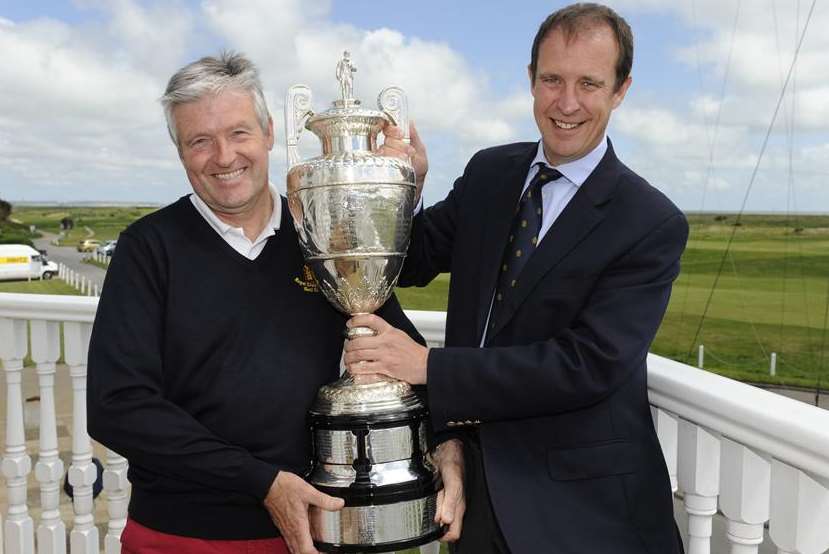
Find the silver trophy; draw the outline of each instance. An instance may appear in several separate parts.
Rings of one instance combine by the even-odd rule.
[[[371,313],[383,305],[393,291],[407,250],[416,193],[414,170],[408,161],[374,154],[378,134],[390,123],[402,128],[408,141],[408,117],[405,93],[398,87],[385,88],[378,97],[378,110],[364,108],[353,96],[353,64],[347,51],[335,70],[342,95],[329,110],[315,115],[311,110],[311,89],[297,84],[288,90],[285,107],[288,162],[287,187],[289,205],[304,256],[326,298],[337,308],[348,315]],[[407,383],[377,375],[355,376],[346,373],[340,380],[321,388],[309,415],[315,455],[308,481],[323,492],[345,499],[345,508],[338,513],[311,508],[311,532],[318,549],[330,552],[388,552],[422,545],[441,536],[445,530],[435,523],[436,497],[442,483],[427,454],[428,410]],[[300,161],[296,146],[304,127],[321,139],[323,155]],[[368,328],[350,328],[348,338],[374,333]]]

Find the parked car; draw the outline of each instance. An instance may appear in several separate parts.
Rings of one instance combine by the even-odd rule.
[[[77,247],[77,251],[82,252],[93,252],[101,244],[99,240],[95,239],[84,239],[79,242]]]
[[[117,242],[117,240],[108,240],[101,245],[96,248],[96,253],[107,256],[111,256],[114,252]]]
[[[27,245],[17,244],[1,244],[0,249],[0,280],[23,279],[50,279],[58,273],[58,267],[56,263],[46,260],[42,253]]]

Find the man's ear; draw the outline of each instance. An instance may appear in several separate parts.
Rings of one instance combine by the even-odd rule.
[[[613,94],[613,109],[617,108],[622,102],[628,90],[632,83],[632,77],[628,76],[622,84]]]

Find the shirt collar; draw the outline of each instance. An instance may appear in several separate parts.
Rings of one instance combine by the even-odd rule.
[[[540,163],[557,170],[569,181],[577,187],[581,186],[598,165],[607,150],[607,139],[606,134],[596,147],[584,156],[576,160],[564,163],[554,167],[549,164],[544,153],[543,145],[543,141],[539,141],[536,154],[530,165],[531,168]]]
[[[213,228],[221,235],[225,235],[229,233],[244,234],[242,229],[228,224],[221,220],[209,206],[195,193],[190,193],[190,199],[196,209]],[[273,209],[267,224],[260,235],[259,239],[274,235],[276,230],[279,230],[281,223],[281,196],[273,184],[269,182],[268,186],[273,202]]]

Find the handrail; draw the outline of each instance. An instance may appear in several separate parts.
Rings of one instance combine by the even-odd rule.
[[[649,395],[651,403],[682,418],[717,432],[733,440],[766,453],[781,461],[811,473],[815,477],[829,484],[829,411],[666,358],[651,354],[648,358]]]
[[[93,323],[99,298],[82,296],[10,293],[0,293],[0,317],[12,319],[27,319],[51,321]]]

